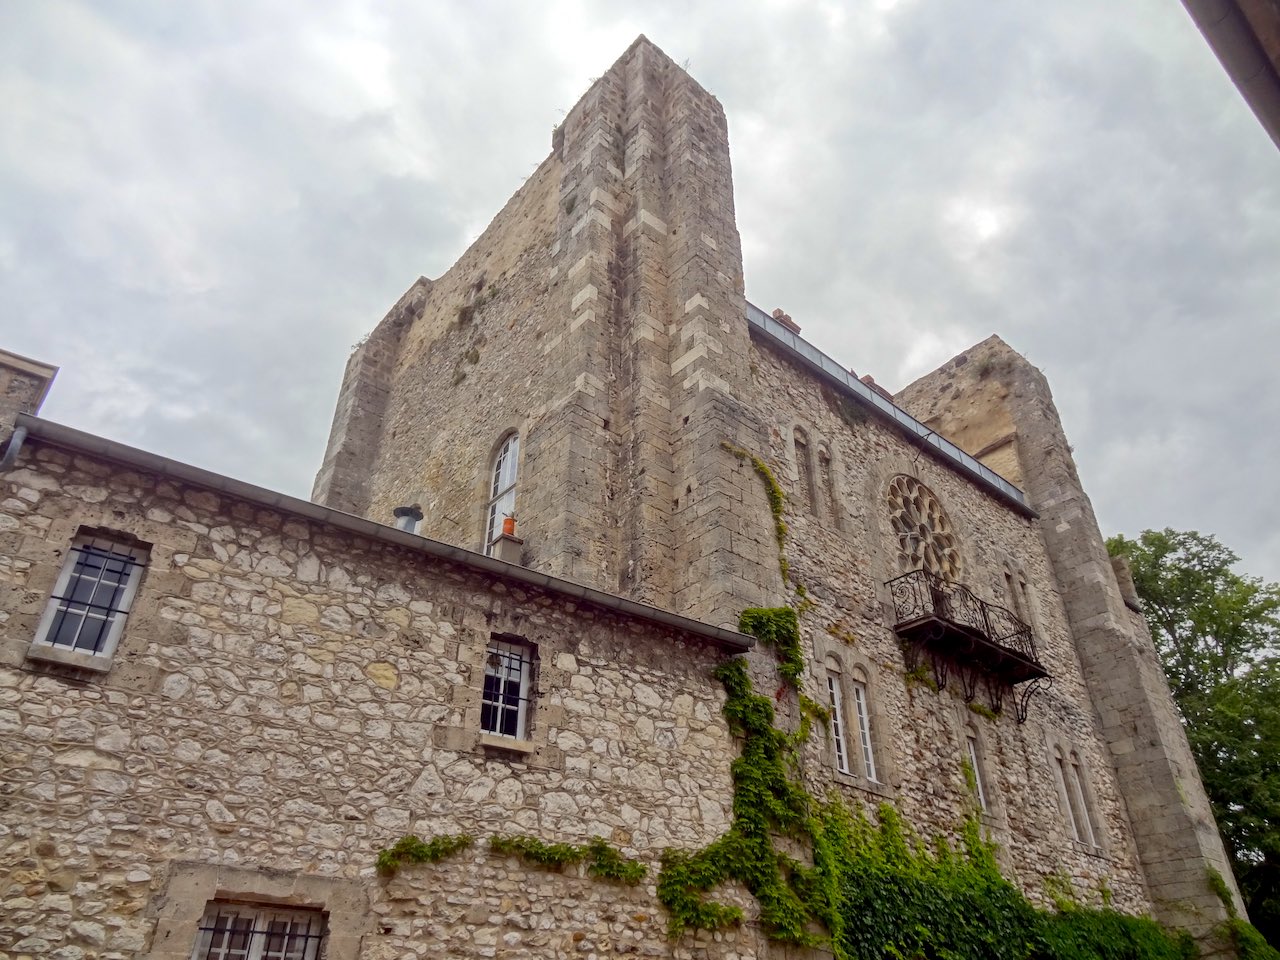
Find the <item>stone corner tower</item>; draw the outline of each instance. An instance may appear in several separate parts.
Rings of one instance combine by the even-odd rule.
[[[1112,565],[1091,502],[1084,489],[1045,375],[998,337],[993,335],[899,392],[897,401],[921,420],[1023,488],[1039,518],[1037,525],[1061,596],[1098,725],[1115,765],[1156,918],[1202,936],[1228,915],[1207,881],[1210,866],[1228,880],[1241,915],[1244,911],[1213,815],[1144,618],[1137,610],[1136,599]]]
[[[552,152],[477,240],[441,278],[416,282],[348,362],[325,460],[313,492],[317,502],[387,522],[398,505],[421,504],[422,534],[480,551],[491,539],[495,457],[506,436],[519,436],[515,505],[523,562],[534,568],[720,624],[735,622],[741,608],[760,602],[766,588],[744,556],[744,544],[769,538],[760,518],[745,512],[733,462],[720,447],[722,440],[750,441],[761,431],[739,404],[749,349],[740,243],[735,221],[726,116],[719,102],[643,35],[591,87],[552,135]]]

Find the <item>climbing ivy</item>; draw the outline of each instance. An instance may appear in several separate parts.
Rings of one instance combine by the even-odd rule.
[[[750,608],[743,611],[739,621],[739,630],[754,636],[764,644],[774,649],[779,665],[780,674],[794,686],[798,684],[805,668],[797,611],[790,607],[772,608]]]
[[[669,915],[668,930],[673,939],[689,929],[719,930],[742,921],[742,909],[707,898],[712,889],[728,881],[739,881],[758,901],[762,928],[773,941],[829,948],[838,960],[880,960],[885,957],[919,960],[1189,960],[1198,954],[1186,933],[1172,933],[1151,920],[1106,909],[1085,908],[1065,899],[1056,913],[1038,910],[998,872],[994,845],[983,839],[976,812],[965,821],[958,845],[938,839],[930,846],[904,826],[893,807],[881,805],[875,821],[835,799],[819,803],[799,783],[797,736],[775,728],[772,700],[754,693],[744,660],[732,660],[713,672],[726,689],[725,718],[742,743],[741,755],[732,763],[733,821],[727,832],[699,852],[666,851],[656,890]],[[775,836],[809,843],[814,865],[804,864],[776,848]],[[1276,960],[1268,954],[1249,960]]]
[[[402,863],[435,863],[473,845],[476,839],[468,834],[442,835],[425,842],[415,835],[410,834],[401,838],[392,846],[379,851],[376,858],[377,869],[384,873],[394,873]]]
[[[491,851],[503,855],[513,855],[533,864],[551,869],[557,869],[569,864],[585,862],[590,876],[631,885],[638,884],[647,875],[647,867],[638,861],[625,858],[620,851],[598,836],[581,845],[564,843],[548,844],[530,836],[494,836],[488,841]],[[403,837],[390,847],[379,851],[376,860],[377,869],[384,873],[393,873],[404,863],[434,863],[474,844],[475,838],[469,834],[440,835],[427,842],[412,834]]]
[[[496,836],[489,839],[489,848],[497,854],[517,856],[526,861],[545,868],[558,869],[570,864],[585,862],[589,874],[595,878],[633,885],[638,884],[647,875],[647,867],[638,861],[625,858],[618,849],[613,847],[600,837],[592,837],[584,846],[562,843],[548,844],[532,836]]]
[[[676,938],[687,928],[720,929],[742,920],[740,908],[706,900],[704,894],[729,879],[742,883],[759,902],[761,924],[772,939],[803,945],[818,945],[826,939],[810,929],[815,920],[829,928],[834,919],[829,884],[824,884],[819,866],[809,868],[774,848],[774,833],[813,842],[816,824],[812,802],[804,788],[792,775],[796,767],[794,739],[774,726],[774,709],[769,698],[754,694],[745,661],[736,658],[719,666],[714,673],[728,693],[723,712],[733,732],[743,738],[742,753],[731,765],[733,792],[733,823],[727,832],[704,849],[693,853],[670,850],[664,852],[656,892],[669,914],[669,933]]]
[[[1207,870],[1207,881],[1209,886],[1222,902],[1228,914],[1228,920],[1221,924],[1218,930],[1218,935],[1235,949],[1238,960],[1280,960],[1280,952],[1270,945],[1256,928],[1239,916],[1231,891],[1221,873],[1210,866]]]

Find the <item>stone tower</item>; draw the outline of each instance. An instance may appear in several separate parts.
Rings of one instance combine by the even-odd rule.
[[[720,103],[643,36],[588,91],[553,134],[553,150],[478,240],[443,277],[417,281],[350,359],[314,500],[346,511],[386,520],[398,505],[421,503],[424,535],[479,550],[486,546],[489,467],[498,444],[513,432],[520,436],[518,528],[524,535],[522,562],[537,569],[721,624],[736,622],[737,610],[760,601],[771,577],[757,578],[736,559],[769,539],[768,526],[743,511],[742,478],[720,448],[721,440],[759,432],[735,400],[746,376],[748,344],[740,243],[735,223],[726,118]]]

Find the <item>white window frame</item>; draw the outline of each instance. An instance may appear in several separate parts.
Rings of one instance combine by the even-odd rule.
[[[830,728],[835,749],[836,770],[844,774],[851,774],[847,741],[845,737],[845,727],[843,697],[841,689],[841,677],[836,671],[828,669],[827,674],[827,683],[831,716]]]
[[[481,697],[481,730],[485,735],[517,740],[527,740],[532,701],[533,677],[536,649],[534,645],[517,638],[495,636],[491,638],[485,653]],[[505,720],[515,710],[515,733],[508,732]],[[498,689],[490,693],[490,678],[497,681]],[[508,702],[512,691],[517,695],[514,707]],[[491,711],[488,725],[485,720],[486,708]],[[496,692],[501,699],[495,699],[491,694]]]
[[[484,547],[484,555],[493,555],[497,541],[501,535],[503,517],[515,514],[515,490],[518,477],[520,440],[517,431],[506,436],[493,458],[490,473],[490,497],[486,506],[486,529]]]
[[[75,536],[32,640],[32,646],[36,651],[51,650],[67,655],[99,661],[110,661],[114,654],[138,590],[149,555],[148,547],[137,542],[108,534],[83,533]],[[117,596],[104,605],[73,599],[76,591],[88,578],[78,574],[82,559],[90,551],[108,554],[128,564],[125,581],[111,585],[122,588]],[[100,632],[96,649],[76,647],[86,623],[91,621],[106,622],[105,635]],[[72,645],[54,642],[55,624],[59,632],[67,616],[78,616],[80,624]],[[100,571],[88,599],[98,600],[98,588],[102,583],[105,565]],[[90,610],[96,606],[101,612]]]
[[[973,771],[975,786],[980,810],[984,813],[989,812],[989,806],[984,779],[981,748],[976,733],[967,730],[966,738],[968,761]]]
[[[189,960],[318,960],[327,933],[324,915],[320,911],[291,909],[261,904],[249,904],[226,901],[210,901],[202,917]],[[227,921],[248,921],[248,928],[222,926]],[[272,943],[282,937],[301,938],[301,943]],[[287,925],[286,931],[269,929],[273,925]],[[229,933],[242,943],[228,944]]]
[[[863,769],[866,779],[876,783],[880,782],[877,773],[873,744],[867,685],[863,680],[853,679],[851,683],[858,731],[864,765]]]

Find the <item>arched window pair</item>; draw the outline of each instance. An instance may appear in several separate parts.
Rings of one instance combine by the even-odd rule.
[[[1026,576],[1020,569],[1016,569],[1006,563],[1003,570],[1005,599],[1007,608],[1021,621],[1034,629],[1036,624],[1034,613],[1034,597],[1028,585]]]
[[[1052,764],[1061,804],[1066,815],[1072,836],[1077,841],[1095,847],[1099,845],[1093,809],[1087,792],[1085,769],[1076,750],[1055,745],[1052,750]]]
[[[862,777],[871,782],[881,782],[876,759],[873,731],[871,705],[866,674],[856,667],[847,677],[843,672],[839,660],[832,656],[827,659],[826,681],[830,714],[830,730],[836,768],[841,773]]]
[[[495,551],[495,546],[502,533],[504,517],[515,517],[516,486],[519,456],[519,435],[513,432],[506,436],[498,448],[492,461],[490,473],[490,496],[486,510],[486,528],[483,553],[491,556]]]
[[[801,511],[816,517],[825,513],[838,527],[842,526],[841,514],[838,509],[834,484],[835,480],[830,450],[825,442],[818,442],[816,450],[816,463],[808,435],[800,426],[793,430],[793,443],[798,476],[797,497]]]

